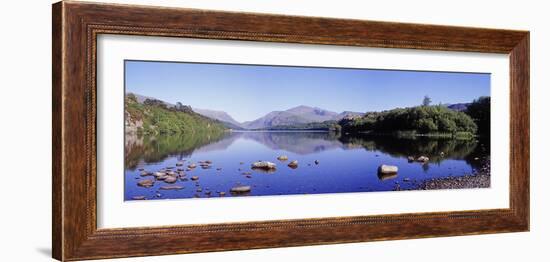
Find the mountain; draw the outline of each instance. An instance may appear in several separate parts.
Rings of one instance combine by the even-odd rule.
[[[184,106],[180,104],[176,105],[159,100],[155,98],[131,93],[127,93],[127,96],[133,96],[138,104],[145,104],[147,100],[149,104],[154,104],[181,111],[186,110],[200,115],[213,120],[217,120],[226,127],[232,129],[268,129],[272,128],[281,129],[285,129],[291,125],[296,129],[300,127],[318,128],[331,125],[333,121],[338,121],[346,117],[359,117],[364,115],[364,113],[349,111],[338,113],[316,107],[302,105],[283,111],[273,111],[264,116],[252,121],[240,123],[233,118],[227,113],[223,111],[196,108],[192,108],[188,106]]]
[[[242,129],[241,123],[240,123],[235,120],[227,113],[223,111],[212,110],[206,109],[193,108],[193,111],[204,116],[221,121],[222,122],[228,127],[234,129]]]
[[[286,110],[285,112],[299,116],[306,119],[311,122],[321,122],[333,119],[335,117],[339,114],[338,113],[330,111],[315,107],[311,107],[302,105]]]
[[[134,96],[137,103],[143,104],[147,99],[152,100],[156,100],[160,101],[157,98],[145,96],[133,93],[127,93],[126,96]],[[176,106],[175,105],[164,101],[161,101],[164,104],[169,108],[172,107]]]
[[[242,127],[249,129],[260,129],[278,126],[285,126],[305,124],[317,122],[322,122],[330,120],[338,119],[339,114],[338,113],[326,110],[320,108],[301,105],[284,111],[273,111],[262,117],[253,121],[249,121],[242,123]]]
[[[365,113],[349,111],[344,111],[336,116],[333,120],[339,121],[340,120],[346,117],[350,118],[354,118],[363,116]]]
[[[471,103],[458,103],[454,104],[446,104],[447,108],[451,109],[455,111],[463,112],[467,110]]]

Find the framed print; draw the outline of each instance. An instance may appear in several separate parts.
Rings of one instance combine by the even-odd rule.
[[[369,241],[524,231],[529,230],[529,32],[523,31],[288,16],[64,1],[53,5],[53,257],[61,261]]]

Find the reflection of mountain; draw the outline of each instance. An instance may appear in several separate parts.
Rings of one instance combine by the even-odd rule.
[[[298,154],[309,154],[335,148],[344,148],[344,145],[339,141],[335,135],[327,132],[246,132],[233,132],[221,140],[201,147],[195,150],[195,152],[205,152],[223,150],[227,148],[237,140],[242,139],[252,140],[274,150],[283,150]]]
[[[309,154],[335,148],[343,148],[343,144],[338,140],[334,133],[324,132],[242,132],[241,135],[242,138],[254,140],[274,150],[283,150],[298,154]]]
[[[192,134],[173,136],[159,136],[159,137],[127,135],[125,146],[125,163],[127,168],[134,168],[140,161],[151,162],[158,162],[169,156],[189,157],[193,152],[204,152],[224,150],[240,139],[252,140],[274,150],[283,150],[297,154],[311,154],[333,149],[364,149],[370,151],[379,151],[395,157],[405,158],[409,156],[417,157],[421,155],[429,157],[431,163],[438,163],[445,159],[464,159],[475,168],[479,162],[476,158],[489,155],[489,145],[484,141],[469,140],[437,139],[424,137],[412,138],[398,138],[391,136],[373,136],[341,135],[329,132],[250,132],[246,131],[226,133],[218,136],[210,136],[202,134]]]

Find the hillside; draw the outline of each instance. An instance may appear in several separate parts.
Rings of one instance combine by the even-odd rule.
[[[145,98],[141,103],[136,95],[132,94],[127,94],[125,98],[125,133],[148,134],[192,134],[196,133],[213,134],[221,134],[226,128],[219,121],[208,118],[194,112],[190,107],[179,104],[170,108],[165,102],[151,98]]]
[[[212,119],[218,120],[224,123],[228,128],[237,129],[242,129],[241,124],[234,119],[227,113],[223,111],[212,110],[206,109],[193,108],[193,111],[197,113]]]

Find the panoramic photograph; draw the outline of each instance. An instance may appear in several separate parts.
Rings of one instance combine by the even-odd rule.
[[[125,60],[124,126],[124,201],[177,199],[322,194],[424,190],[452,190],[489,188],[491,184],[490,167],[490,73],[474,73],[261,65],[151,61]]]

